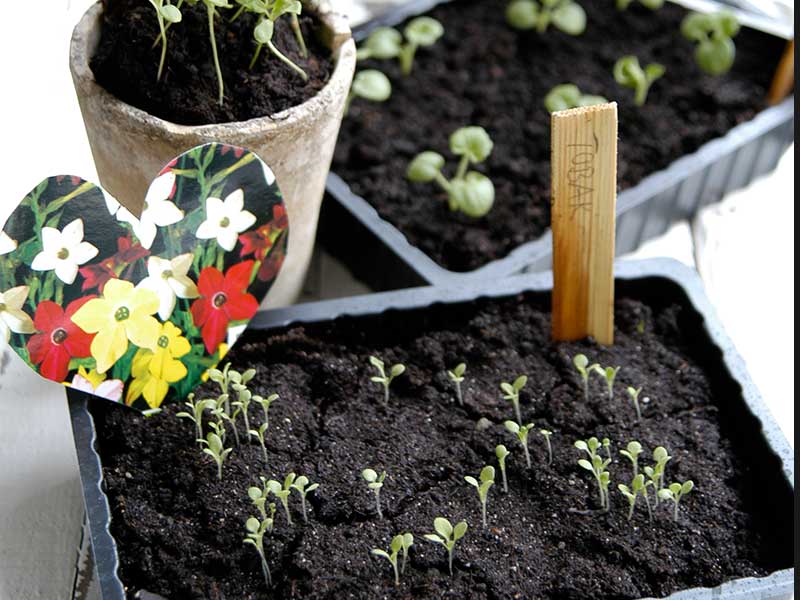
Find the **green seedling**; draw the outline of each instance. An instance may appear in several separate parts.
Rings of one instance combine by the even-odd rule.
[[[258,15],[258,21],[253,31],[253,36],[256,42],[256,48],[248,68],[253,68],[257,62],[263,47],[267,47],[268,51],[293,71],[305,81],[309,80],[308,76],[303,69],[296,64],[278,49],[273,42],[274,31],[277,20],[284,15],[290,15],[292,28],[298,41],[303,57],[307,56],[307,52],[297,18],[303,9],[300,0],[249,0],[245,2],[238,0],[248,11]]]
[[[396,364],[391,366],[388,375],[385,371],[385,365],[383,361],[374,356],[370,356],[369,359],[370,364],[378,370],[379,374],[378,376],[372,376],[370,380],[383,386],[384,392],[384,402],[387,407],[389,403],[389,388],[392,381],[398,376],[404,373],[407,368],[402,364]]]
[[[732,12],[723,10],[716,13],[708,14],[694,12],[686,16],[681,25],[681,31],[684,37],[697,43],[694,54],[695,60],[702,70],[712,75],[718,76],[729,71],[734,62],[736,49],[732,38],[736,36],[740,28],[737,18]]]
[[[661,490],[664,486],[666,465],[672,459],[665,447],[659,446],[654,449],[652,456],[656,464],[655,469],[659,475],[659,480],[656,485],[655,490]],[[659,498],[657,494],[655,498]]]
[[[659,501],[657,491],[660,487],[660,483],[664,468],[663,464],[653,467],[649,466],[645,466],[643,470],[646,477],[645,490],[645,496],[648,498],[647,487],[651,487],[655,494],[655,504],[658,505]],[[649,500],[648,502],[648,508],[649,506]]]
[[[200,439],[201,444],[205,444],[207,446],[203,449],[203,453],[207,454],[213,458],[217,466],[218,481],[222,479],[222,473],[223,465],[225,460],[232,450],[231,448],[225,448],[222,440],[218,434],[209,432],[205,440]]]
[[[674,504],[673,518],[676,523],[679,517],[678,512],[679,504],[682,497],[692,491],[694,487],[693,483],[690,479],[682,483],[672,483],[667,488],[663,488],[658,491],[658,497],[662,500],[671,500]]]
[[[611,459],[603,459],[597,452],[601,444],[597,437],[592,437],[587,440],[579,440],[574,443],[575,448],[587,453],[590,460],[580,459],[577,464],[593,474],[598,486],[601,509],[607,512],[610,507],[610,501],[608,493],[608,489],[610,482],[610,474],[605,468],[611,463]]]
[[[262,450],[263,457],[265,465],[268,461],[268,457],[265,440],[266,432],[268,428],[268,423],[264,423],[257,428],[259,429],[252,429],[248,430],[248,435],[256,438],[257,439]]]
[[[225,441],[226,437],[224,423],[229,423],[234,434],[235,443],[238,448],[240,443],[236,421],[241,409],[238,407],[234,407],[231,413],[225,410],[225,406],[227,403],[228,395],[223,393],[216,401],[215,405],[211,410],[211,414],[216,418],[216,427],[214,421],[210,425],[221,438]]]
[[[552,434],[552,432],[546,429],[540,429],[539,432],[544,437],[547,449],[548,455],[548,465],[551,465],[553,461],[553,454],[551,442],[550,438]]]
[[[630,460],[632,464],[634,479],[639,474],[638,463],[638,457],[642,451],[642,445],[637,441],[632,441],[627,444],[626,449],[620,451],[620,454],[624,456]]]
[[[440,517],[434,518],[434,529],[436,533],[423,535],[426,540],[443,545],[446,549],[448,553],[448,562],[450,575],[453,576],[453,560],[455,545],[466,534],[468,527],[467,523],[464,521],[459,522],[454,528],[446,518]]]
[[[268,491],[279,499],[285,511],[287,519],[287,523],[291,525],[293,524],[289,506],[289,499],[293,485],[296,479],[295,473],[289,473],[284,480],[283,484],[276,480],[268,480],[266,483],[266,488]]]
[[[551,113],[570,109],[607,103],[609,101],[603,96],[583,94],[577,86],[570,83],[555,85],[545,97],[544,102],[546,109]]]
[[[215,18],[218,8],[228,8],[233,7],[225,0],[201,0],[206,7],[209,35],[210,42],[212,50],[212,54],[218,85],[218,101],[219,105],[223,105],[224,101],[224,82],[221,70],[218,51],[216,43],[215,28]],[[187,0],[192,4],[198,0]]]
[[[267,484],[267,480],[262,476],[260,479],[262,484],[261,488],[254,486],[249,487],[247,491],[248,496],[254,505],[258,510],[263,520],[267,518],[266,502],[270,493]],[[269,505],[274,507],[274,503]]]
[[[606,450],[607,456],[609,461],[613,461],[613,458],[611,452],[611,443],[609,439],[610,438],[603,438],[602,442],[602,447]]]
[[[472,218],[484,217],[491,209],[494,202],[495,192],[494,185],[488,177],[476,171],[467,171],[470,165],[484,162],[492,152],[493,142],[484,128],[476,126],[468,126],[455,131],[449,138],[450,152],[461,158],[454,177],[448,180],[442,172],[446,159],[441,155],[432,151],[422,152],[411,161],[407,170],[407,177],[410,181],[418,183],[436,182],[447,194],[450,211],[459,211]]]
[[[578,354],[573,357],[573,364],[578,371],[581,377],[585,401],[589,401],[589,389],[588,385],[590,372],[599,366],[596,363],[589,366],[588,358],[582,354]]]
[[[640,65],[637,56],[627,55],[619,59],[615,64],[613,68],[613,75],[616,82],[621,85],[635,90],[634,103],[638,106],[643,106],[646,101],[650,87],[655,81],[664,75],[665,71],[665,67],[661,64],[655,63],[648,64],[643,70]]]
[[[465,476],[465,481],[469,484],[476,488],[482,508],[482,522],[485,530],[487,527],[487,503],[489,490],[495,484],[495,469],[491,466],[485,466],[481,471],[479,475],[479,481],[471,476]]]
[[[347,98],[345,104],[344,115],[348,114],[351,103],[356,98],[360,98],[374,102],[383,102],[389,99],[392,92],[391,81],[381,72],[374,69],[369,69],[357,72],[355,75]]]
[[[569,35],[577,36],[585,31],[587,18],[584,9],[576,2],[572,0],[513,0],[506,7],[506,19],[509,24],[516,29],[525,30],[535,29],[538,33],[544,33],[551,23],[555,28]]]
[[[456,393],[459,405],[464,406],[461,384],[464,380],[464,376],[466,369],[466,363],[460,363],[452,370],[448,370],[447,373],[448,377],[454,382],[456,389]]]
[[[444,29],[440,22],[430,17],[423,16],[412,19],[404,29],[406,42],[403,44],[403,36],[395,29],[387,27],[379,27],[371,33],[357,53],[357,60],[363,60],[371,58],[382,60],[398,58],[403,75],[408,75],[412,72],[414,58],[419,47],[432,47],[444,33]]]
[[[512,404],[517,422],[522,423],[519,399],[520,392],[526,385],[528,379],[526,375],[521,375],[515,379],[513,383],[503,382],[500,384],[500,388],[503,393],[503,398],[510,401]]]
[[[262,570],[267,587],[271,587],[272,583],[270,570],[266,558],[263,542],[264,535],[272,532],[274,525],[274,517],[276,506],[270,503],[271,515],[260,520],[254,517],[247,518],[246,526],[247,534],[244,543],[251,544],[257,551],[261,560]]]
[[[368,468],[362,471],[362,477],[367,483],[369,489],[373,491],[376,501],[377,514],[380,520],[383,518],[381,507],[380,495],[380,491],[383,486],[383,483],[386,477],[386,472],[382,471],[379,476],[375,470]]]
[[[190,409],[188,412],[184,411],[175,414],[179,418],[186,418],[192,421],[195,425],[195,440],[199,441],[203,439],[202,417],[205,410],[210,409],[215,406],[215,402],[209,399],[199,400],[195,401],[195,396],[193,392],[187,395],[187,401],[183,404]]]
[[[596,364],[591,366],[595,372],[602,376],[606,380],[608,400],[613,400],[614,395],[614,391],[613,387],[615,379],[621,367],[606,367],[604,368]]]
[[[232,388],[237,394],[237,400],[232,403],[235,408],[242,414],[245,426],[245,430],[249,432],[251,431],[248,414],[249,410],[249,406],[252,399],[252,393],[244,384],[233,384]],[[249,442],[249,435],[248,437],[248,444]]]
[[[642,389],[641,387],[635,388],[628,386],[626,390],[629,397],[634,406],[637,418],[637,420],[641,420],[641,413],[639,401],[639,395]]]
[[[166,31],[168,26],[174,23],[179,23],[182,19],[182,14],[177,6],[170,4],[170,0],[152,0],[148,0],[155,10],[160,32],[159,38],[161,45],[161,52],[157,75],[157,81],[160,81],[162,74],[166,56],[167,46],[167,40]]]
[[[396,536],[392,539],[389,552],[379,549],[372,549],[371,554],[375,556],[379,556],[388,560],[392,566],[395,578],[395,585],[399,585],[400,581],[400,574],[404,572],[406,562],[409,550],[414,543],[414,539],[412,533],[404,533]],[[398,570],[398,553],[403,552],[402,566]]]
[[[502,480],[503,492],[506,493],[508,492],[507,478],[506,473],[506,464],[505,466],[506,458],[511,454],[504,445],[497,445],[495,451],[496,456],[498,460]]]
[[[638,0],[638,2],[647,8],[654,11],[659,9],[664,5],[664,0]],[[616,6],[619,11],[625,11],[632,4],[634,0],[616,0]]]
[[[516,436],[523,450],[526,462],[527,468],[531,469],[531,460],[527,442],[529,432],[534,427],[533,422],[526,425],[520,425],[513,421],[508,420],[504,422],[504,426],[508,431]]]
[[[624,484],[619,484],[618,487],[619,491],[625,496],[629,503],[629,511],[627,517],[628,521],[632,519],[638,495],[646,495],[645,479],[643,474],[638,474],[633,479],[630,487]],[[649,502],[648,503],[648,513],[650,513]]]
[[[253,395],[251,400],[261,406],[263,414],[263,423],[268,429],[269,425],[269,409],[272,403],[280,398],[278,394],[272,394],[265,398],[258,395]]]
[[[247,385],[256,374],[256,369],[248,369],[243,374],[230,368],[231,364],[229,362],[224,365],[222,371],[216,368],[212,368],[207,371],[210,380],[218,384],[222,395],[225,395],[225,411],[230,414],[229,394],[231,385],[234,384]],[[198,0],[186,0],[191,3]]]
[[[306,476],[302,475],[296,478],[289,488],[296,490],[300,494],[302,511],[304,522],[308,523],[306,504],[306,498],[307,494],[315,490],[320,486],[316,483],[309,485],[309,480]]]

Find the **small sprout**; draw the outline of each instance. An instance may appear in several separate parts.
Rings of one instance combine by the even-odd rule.
[[[253,545],[257,551],[261,560],[262,570],[267,586],[271,587],[272,583],[270,570],[266,558],[263,543],[263,538],[266,533],[271,533],[274,525],[274,516],[276,508],[274,504],[270,504],[270,516],[266,516],[266,512],[261,520],[251,516],[247,521],[246,524],[247,535],[243,542]]]
[[[401,43],[403,37],[397,30],[387,27],[380,27],[372,32],[357,53],[357,60],[364,60],[369,58],[382,59],[399,58],[402,74],[408,76],[412,70],[414,57],[418,48],[432,46],[444,33],[444,29],[440,22],[430,17],[423,16],[412,19],[404,30],[406,44]]]
[[[648,64],[643,70],[640,65],[637,56],[627,55],[619,59],[615,64],[613,68],[613,75],[616,82],[621,85],[635,90],[634,103],[638,106],[643,106],[646,101],[649,89],[653,82],[663,76],[665,72],[665,68],[662,64],[654,63]]]
[[[503,398],[510,401],[514,409],[516,419],[518,423],[522,423],[519,401],[519,397],[520,391],[524,388],[527,383],[527,375],[522,375],[516,378],[513,383],[503,382],[500,385],[501,391],[504,393]]]
[[[465,481],[477,489],[482,508],[482,521],[484,529],[487,527],[487,502],[489,489],[495,484],[495,469],[491,466],[485,466],[481,471],[479,477],[480,482],[471,476],[465,476]]]
[[[232,385],[233,390],[237,393],[238,399],[231,404],[242,413],[246,431],[250,432],[250,425],[248,416],[249,406],[252,399],[252,392],[243,384],[237,383]],[[249,435],[248,437],[248,444],[249,442]]]
[[[306,506],[306,495],[319,487],[319,483],[316,483],[309,485],[309,480],[306,476],[302,475],[296,478],[290,487],[295,490],[300,494],[302,511],[304,522],[308,522]]]
[[[370,554],[385,558],[389,561],[393,568],[395,579],[395,585],[399,585],[400,581],[400,573],[404,573],[405,566],[409,550],[414,543],[414,539],[412,533],[406,533],[395,536],[392,540],[390,546],[390,553],[380,549],[372,549]],[[401,550],[403,552],[402,567],[398,569],[397,559]]]
[[[195,401],[195,396],[193,392],[187,395],[187,402],[183,403],[190,409],[190,412],[180,412],[175,415],[179,418],[186,418],[195,423],[195,431],[196,429],[195,440],[198,442],[203,439],[202,418],[204,411],[215,406],[215,401],[208,399]]]
[[[609,461],[613,461],[613,458],[611,452],[611,443],[609,439],[610,438],[603,438],[602,442],[602,446],[606,451]]]
[[[508,420],[504,422],[505,428],[511,433],[517,436],[518,441],[522,447],[526,461],[527,468],[531,469],[531,460],[527,442],[529,431],[534,427],[533,422],[523,426],[513,421]]]
[[[449,572],[452,578],[453,572],[453,566],[452,568],[454,549],[457,541],[464,537],[468,528],[467,522],[463,521],[459,522],[454,528],[447,519],[440,517],[434,518],[434,529],[436,533],[424,535],[425,539],[432,542],[441,544],[447,549],[448,555]]]
[[[658,491],[658,497],[662,500],[672,500],[674,504],[674,521],[678,522],[678,509],[681,498],[693,490],[694,486],[692,480],[688,480],[682,483],[671,483],[668,488],[663,488]]]
[[[266,479],[263,477],[259,477],[262,483],[262,487],[252,486],[247,489],[248,496],[261,515],[264,520],[267,516],[266,507],[266,502],[270,493],[268,488]],[[274,507],[274,504],[269,505]]]
[[[620,450],[620,454],[624,456],[630,460],[632,464],[634,479],[639,474],[638,467],[638,457],[642,451],[642,445],[637,441],[632,441],[627,444],[626,450]]]
[[[657,491],[661,487],[660,484],[663,472],[663,464],[662,464],[655,467],[645,466],[643,470],[646,477],[646,486],[652,487],[655,493],[655,504],[658,505],[659,501]],[[648,498],[647,489],[645,489],[645,497]],[[649,499],[648,501],[648,509],[649,507]]]
[[[162,75],[167,49],[167,41],[166,30],[171,24],[180,22],[182,19],[182,14],[177,6],[170,4],[169,0],[164,3],[164,0],[148,0],[155,10],[160,32],[159,39],[162,47],[159,65],[157,75],[157,81],[160,81]]]
[[[241,411],[240,406],[234,406],[232,412],[225,409],[230,407],[228,400],[228,394],[222,394],[216,401],[215,405],[211,410],[211,414],[216,418],[216,425],[213,421],[210,425],[225,442],[225,430],[224,423],[227,421],[230,425],[233,432],[237,448],[240,444],[238,432],[236,425],[236,419]]]
[[[350,106],[354,98],[360,98],[374,102],[383,102],[389,99],[392,93],[392,89],[390,81],[382,72],[372,69],[357,72],[354,78],[347,98],[345,104],[344,115],[348,114]]]
[[[607,388],[608,400],[613,400],[614,394],[613,386],[616,377],[621,367],[606,367],[604,368],[596,364],[591,366],[593,370],[604,378],[606,382]]]
[[[291,493],[292,486],[295,481],[296,477],[295,473],[289,473],[282,484],[276,480],[268,480],[266,483],[266,489],[272,494],[278,498],[283,506],[286,514],[288,524],[291,525],[293,524],[290,512],[289,503],[289,497]]]
[[[583,354],[576,354],[573,359],[573,364],[578,371],[581,377],[585,401],[589,401],[589,389],[588,385],[590,372],[598,367],[596,363],[589,366],[588,358]]]
[[[570,0],[511,0],[506,9],[506,19],[509,24],[516,29],[525,30],[535,29],[538,33],[544,33],[551,23],[559,30],[569,35],[579,35],[585,31],[587,18],[584,10],[578,3]]]
[[[203,453],[210,455],[214,460],[217,466],[218,481],[222,479],[222,468],[225,460],[232,450],[231,448],[224,448],[224,443],[218,434],[209,432],[205,440],[199,439],[201,443],[207,445],[203,449]]]
[[[269,425],[269,409],[272,403],[280,398],[278,394],[272,394],[266,398],[266,399],[258,395],[253,395],[251,401],[255,402],[261,406],[263,414],[263,422],[268,429]]]
[[[214,28],[215,17],[217,8],[229,8],[232,6],[225,0],[201,0],[206,7],[210,43],[212,48],[212,54],[218,86],[218,102],[221,106],[224,102],[224,82],[221,70]]]
[[[375,495],[376,501],[377,512],[379,519],[383,518],[381,507],[380,492],[387,474],[383,470],[379,476],[373,469],[367,468],[362,471],[362,477],[367,482],[369,490],[372,490]]]
[[[495,195],[494,185],[488,177],[476,171],[467,171],[470,165],[484,162],[491,153],[494,145],[486,130],[477,126],[469,126],[457,130],[450,136],[449,143],[451,152],[461,158],[455,176],[449,180],[441,173],[445,163],[445,158],[436,152],[426,151],[416,156],[411,162],[407,170],[407,177],[411,182],[421,183],[436,182],[447,194],[450,211],[460,211],[471,218],[481,218],[491,210]]]
[[[252,429],[248,430],[248,435],[256,438],[259,442],[260,447],[261,447],[265,464],[268,462],[268,458],[266,446],[265,439],[266,432],[268,428],[268,423],[264,423],[257,428],[259,429]]]
[[[508,492],[506,469],[505,462],[510,453],[504,445],[497,445],[495,451],[498,461],[502,479],[503,490],[504,494]]]
[[[711,14],[693,12],[686,16],[681,25],[681,31],[684,37],[697,43],[694,56],[697,63],[703,71],[716,76],[721,75],[729,71],[733,64],[735,57],[735,46],[732,38],[736,36],[740,28],[737,18],[732,12],[724,10]]]
[[[569,109],[607,103],[608,101],[605,97],[594,95],[584,95],[577,86],[570,83],[557,85],[552,88],[549,93],[545,96],[544,103],[547,110],[551,113]]]
[[[628,386],[626,390],[634,406],[637,418],[637,420],[641,420],[641,413],[640,406],[638,398],[641,392],[642,388],[633,388],[632,386]]]
[[[664,0],[638,0],[640,4],[653,11],[660,9],[664,5]],[[634,0],[616,0],[616,6],[619,11],[625,11],[630,5]]]
[[[552,432],[546,429],[540,429],[540,434],[544,437],[548,453],[548,465],[551,465],[553,461],[553,456],[552,447],[550,439]]]
[[[402,46],[403,39],[401,33],[395,29],[390,27],[378,27],[370,33],[368,37],[357,51],[357,61],[370,59],[385,60],[396,58],[400,53]]]
[[[396,364],[391,366],[388,376],[385,371],[385,365],[383,361],[374,356],[370,356],[369,359],[370,364],[378,370],[379,374],[378,376],[373,376],[370,378],[373,382],[381,384],[384,389],[384,400],[387,407],[389,403],[389,387],[394,378],[404,373],[407,368],[402,364]]]
[[[589,454],[590,460],[582,459],[578,461],[579,466],[591,472],[595,479],[598,485],[600,499],[601,509],[607,512],[610,507],[610,500],[608,494],[608,489],[610,482],[610,474],[605,468],[611,463],[611,459],[603,460],[597,452],[601,444],[597,437],[592,437],[587,440],[579,440],[574,443],[574,447]]]
[[[626,484],[619,484],[618,487],[619,491],[625,496],[629,503],[629,510],[627,518],[630,522],[632,518],[637,498],[639,494],[646,494],[645,479],[643,474],[638,474],[633,478],[630,489]]]
[[[448,370],[447,373],[448,377],[454,382],[456,389],[456,393],[459,405],[463,407],[463,400],[461,384],[464,380],[464,376],[466,369],[466,363],[460,363],[452,370]]]
[[[659,490],[664,487],[664,480],[666,465],[672,458],[664,447],[660,446],[654,449],[652,457],[656,463],[655,470],[659,473],[660,477],[656,487]]]
[[[249,69],[253,68],[257,62],[263,47],[266,46],[270,53],[282,62],[304,80],[309,80],[306,72],[280,51],[273,43],[273,39],[276,22],[282,15],[290,15],[290,25],[295,35],[302,56],[307,58],[307,49],[302,34],[297,16],[302,12],[302,3],[298,0],[281,0],[277,1],[263,0],[237,0],[241,7],[234,17],[238,16],[243,9],[257,16],[256,24],[253,30],[253,37],[256,43],[256,49],[250,62]]]

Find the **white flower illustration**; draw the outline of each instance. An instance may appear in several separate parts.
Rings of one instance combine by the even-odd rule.
[[[0,292],[0,333],[6,341],[9,341],[11,332],[27,334],[34,333],[34,325],[32,320],[29,315],[22,311],[22,307],[27,298],[29,290],[29,286],[19,286],[9,289],[4,292]]]
[[[149,250],[153,243],[157,232],[157,227],[163,227],[177,223],[183,218],[184,212],[175,205],[169,198],[175,183],[175,176],[172,171],[168,171],[154,180],[149,188],[146,196],[144,209],[138,219],[125,207],[119,207],[116,216],[118,220],[130,224],[136,236],[143,247]]]
[[[0,256],[7,254],[13,251],[17,248],[17,241],[13,240],[8,234],[1,230],[0,231]]]
[[[197,228],[196,237],[200,239],[216,239],[220,247],[228,251],[232,251],[236,245],[238,234],[246,230],[255,223],[256,217],[248,211],[243,210],[244,202],[243,189],[238,189],[227,196],[224,201],[217,198],[209,197],[206,201],[206,220]]]
[[[31,264],[31,269],[39,271],[46,271],[55,270],[56,276],[63,282],[69,285],[73,283],[78,273],[78,267],[95,257],[98,253],[98,249],[90,243],[83,241],[84,231],[82,218],[78,218],[66,225],[62,231],[51,227],[43,227],[41,231],[43,246],[43,250],[35,256]]]
[[[192,264],[193,255],[188,253],[173,258],[170,260],[152,256],[147,261],[148,276],[141,281],[137,287],[149,289],[157,294],[160,302],[158,314],[162,321],[167,321],[173,312],[176,302],[176,297],[183,298],[195,298],[199,295],[196,285],[187,275],[188,271]]]

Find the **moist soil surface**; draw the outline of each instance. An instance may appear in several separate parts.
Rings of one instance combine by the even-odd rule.
[[[549,339],[549,317],[543,296],[527,295],[511,298],[291,327],[271,335],[248,331],[229,357],[236,369],[258,368],[251,388],[260,395],[281,394],[270,410],[267,466],[257,445],[235,448],[225,463],[222,482],[217,480],[215,463],[194,445],[193,424],[175,416],[176,406],[148,418],[102,401],[94,409],[112,518],[111,531],[120,549],[120,576],[131,594],[143,589],[174,599],[424,599],[435,598],[576,600],[657,597],[695,586],[714,586],[736,577],[759,576],[791,565],[791,493],[780,479],[781,466],[758,445],[755,420],[745,415],[735,385],[719,383],[716,351],[699,341],[697,320],[670,302],[647,305],[631,299],[618,300],[616,345],[603,349],[592,342],[552,343]],[[290,526],[279,504],[275,530],[264,542],[275,585],[267,592],[255,550],[242,543],[246,518],[257,513],[246,492],[262,476],[281,480],[291,470],[321,484],[309,497],[308,522],[304,524],[297,493],[289,500],[295,525]],[[648,465],[653,448],[663,444],[673,457],[667,468],[667,482],[692,479],[697,486],[681,503],[678,523],[665,503],[654,509],[651,523],[641,497],[631,521],[617,483],[631,483],[631,464],[618,453],[633,438],[646,448],[639,465]],[[595,483],[579,465],[574,440],[594,436],[612,440],[611,511],[600,513]],[[533,467],[526,470],[522,450],[502,423],[514,416],[511,404],[500,397],[499,384],[523,373],[531,377],[521,396],[522,420],[536,424],[529,438]],[[488,499],[488,529],[482,530],[478,494],[463,479],[496,462],[495,445],[507,445],[508,494],[503,493],[499,473]],[[470,529],[456,547],[453,576],[448,575],[445,549],[423,539],[437,516],[467,521]],[[388,548],[392,535],[412,531],[416,540],[399,588],[394,587],[389,562],[369,555],[371,548]],[[592,375],[588,403],[570,358],[580,351],[604,365],[622,365],[609,401],[603,379]],[[392,384],[388,407],[368,361],[370,354],[408,366]],[[384,519],[377,518],[373,494],[359,475],[366,466],[388,474],[381,493]],[[462,408],[444,371],[463,360],[468,364]],[[638,422],[624,389],[626,385],[644,386],[643,419]],[[539,428],[552,430],[553,463],[549,459]],[[261,424],[260,407],[250,407],[250,423]],[[208,383],[197,397],[213,393]]]
[[[551,28],[544,34],[514,31],[504,20],[505,0],[457,0],[426,13],[441,21],[446,33],[434,46],[418,50],[411,76],[401,77],[397,61],[364,61],[358,68],[379,68],[390,77],[394,91],[385,104],[355,100],[341,131],[332,169],[406,237],[441,266],[454,271],[468,271],[503,257],[520,244],[540,237],[550,225],[550,118],[542,100],[553,85],[575,82],[584,93],[601,95],[618,103],[619,117],[618,181],[621,189],[633,186],[647,176],[752,117],[765,106],[764,98],[784,41],[744,28],[735,39],[737,56],[732,72],[720,77],[705,76],[693,60],[693,44],[681,36],[679,29],[686,10],[668,3],[655,13],[634,2],[626,12],[615,11],[611,0],[581,2],[588,15],[588,27],[582,36],[572,37]],[[495,205],[488,215],[477,220],[448,210],[446,197],[435,184],[412,184],[404,178],[410,160],[421,151],[433,149],[449,159],[444,174],[452,177],[458,161],[449,151],[448,138],[453,131],[468,124],[485,127],[496,144],[487,162],[474,168],[490,176],[496,189]],[[633,90],[617,85],[612,76],[612,66],[622,55],[635,54],[644,65],[655,61],[666,66],[666,74],[652,85],[646,104],[640,108],[633,104]]]
[[[160,32],[154,10],[149,3],[138,0],[112,0],[106,7],[99,46],[90,64],[98,83],[121,100],[167,121],[187,125],[200,125],[244,120],[272,115],[306,101],[318,93],[328,81],[334,67],[330,52],[318,39],[319,21],[314,15],[304,13],[300,18],[301,29],[309,51],[308,59],[302,57],[287,14],[276,22],[273,44],[309,75],[307,82],[263,47],[255,67],[248,69],[256,46],[252,33],[256,21],[254,15],[244,14],[233,22],[229,22],[236,9],[219,10],[215,22],[215,35],[224,82],[225,98],[221,106],[218,101],[218,87],[209,36],[206,5],[182,6],[183,20],[169,28],[167,54],[161,81],[156,81],[161,48],[152,46]]]

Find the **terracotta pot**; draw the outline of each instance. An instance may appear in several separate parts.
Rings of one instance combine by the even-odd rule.
[[[304,103],[271,116],[236,122],[195,126],[178,125],[153,116],[116,98],[97,83],[88,63],[99,42],[103,7],[98,2],[88,10],[74,29],[70,51],[70,68],[100,181],[104,188],[135,214],[140,213],[149,183],[169,160],[194,146],[211,141],[223,142],[249,149],[261,157],[272,169],[284,195],[290,226],[287,256],[282,270],[261,307],[283,306],[294,302],[301,290],[312,254],[322,198],[346,99],[355,69],[356,51],[346,19],[332,12],[328,4],[315,4],[313,8],[323,24],[322,39],[332,51],[335,67],[330,80],[318,94]]]

